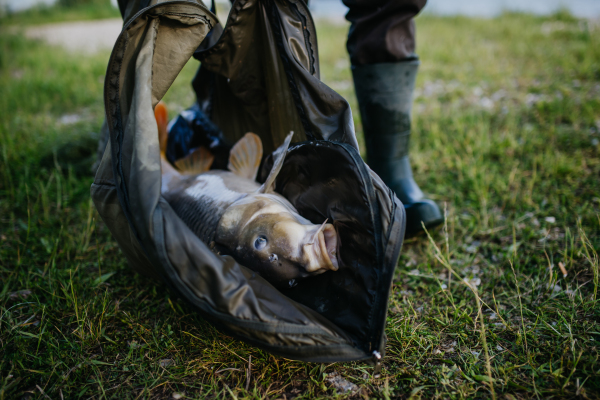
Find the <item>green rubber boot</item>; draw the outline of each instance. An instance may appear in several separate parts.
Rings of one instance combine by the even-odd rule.
[[[443,223],[443,217],[436,203],[426,198],[414,180],[408,156],[411,121],[412,98],[419,62],[417,59],[408,61],[352,66],[352,70],[357,98],[359,104],[367,150],[367,163],[394,192],[404,205],[407,217],[406,235],[414,235],[423,231],[421,222],[429,229]]]

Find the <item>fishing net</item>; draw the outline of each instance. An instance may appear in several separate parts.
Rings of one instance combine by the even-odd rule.
[[[91,189],[92,199],[133,270],[164,282],[205,318],[226,333],[272,353],[297,360],[328,362],[378,358],[385,348],[384,330],[389,293],[404,234],[405,218],[403,205],[360,158],[348,101],[320,81],[316,33],[310,13],[302,0],[236,0],[223,29],[211,11],[197,1],[133,1],[120,3],[126,21],[110,57],[105,83],[106,128],[110,138]],[[202,63],[193,85],[198,101],[196,106],[219,130],[227,142],[234,143],[248,131],[258,133],[268,154],[281,144],[290,130],[296,133],[276,183],[276,190],[290,201],[304,217],[319,225],[327,218],[337,230],[340,269],[302,280],[294,287],[279,290],[231,257],[214,254],[181,220],[161,194],[161,172],[157,126],[152,111],[191,56]],[[257,179],[265,179],[271,167],[273,158],[266,156]]]

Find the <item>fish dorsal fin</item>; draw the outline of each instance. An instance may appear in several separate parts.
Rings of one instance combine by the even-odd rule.
[[[190,175],[194,174],[199,174],[205,172],[209,170],[214,160],[214,156],[209,150],[204,147],[199,147],[183,158],[175,161],[175,166],[184,174]]]
[[[291,140],[293,136],[293,131],[292,130],[285,139],[283,144],[274,151],[273,156],[274,160],[272,169],[264,183],[257,191],[259,193],[266,193],[274,191],[275,181],[283,165]]]
[[[158,129],[159,139],[159,145],[161,154],[165,154],[167,145],[168,134],[167,130],[168,120],[168,112],[166,106],[164,102],[160,101],[156,106],[154,110],[156,120]]]
[[[230,152],[228,167],[230,171],[237,175],[248,179],[255,180],[262,157],[263,149],[261,140],[256,134],[248,132],[234,145]]]

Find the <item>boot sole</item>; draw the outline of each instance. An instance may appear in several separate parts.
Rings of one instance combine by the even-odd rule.
[[[424,232],[422,221],[428,231],[440,225],[444,222],[444,218],[437,204],[427,198],[419,202],[405,205],[406,215],[406,236],[415,236]]]

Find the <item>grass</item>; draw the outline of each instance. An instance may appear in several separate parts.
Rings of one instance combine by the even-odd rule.
[[[0,8],[0,26],[5,25],[17,26],[22,25],[37,25],[61,22],[89,20],[112,18],[121,18],[118,8],[112,6],[109,0],[104,1],[103,0],[92,1],[87,4],[80,4],[72,6],[47,6],[41,5],[25,11],[5,13]]]
[[[599,328],[600,172],[600,36],[598,26],[560,14],[547,17],[507,14],[492,20],[423,16],[418,19],[419,52],[422,62],[417,85],[411,158],[418,183],[447,211],[446,227],[405,242],[389,304],[387,353],[380,379],[372,377],[373,367],[360,363],[323,365],[291,361],[270,355],[219,333],[162,286],[132,273],[89,199],[91,160],[103,116],[102,84],[108,53],[81,57],[4,32],[0,34],[0,257],[0,399],[26,398],[344,398],[348,397],[395,398],[600,398]],[[323,80],[347,97],[357,111],[344,43],[347,26],[319,23],[319,40]],[[165,99],[173,115],[194,101],[189,85],[197,65],[191,60]],[[343,394],[331,382],[336,374],[355,385],[355,391]],[[359,114],[354,114],[361,142]]]

